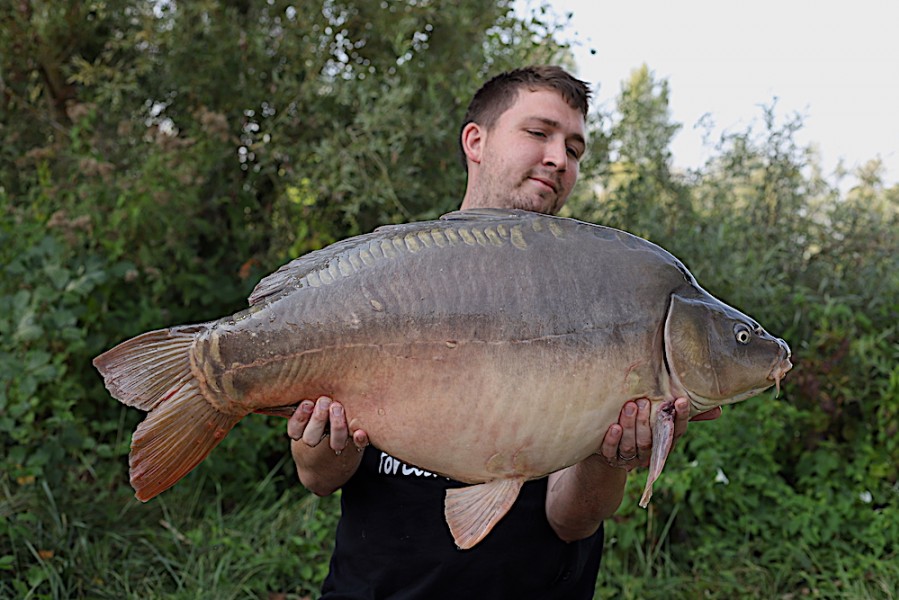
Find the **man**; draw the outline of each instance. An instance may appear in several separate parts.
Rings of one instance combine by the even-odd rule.
[[[323,598],[460,598],[572,599],[592,598],[602,550],[602,522],[616,511],[622,499],[628,471],[648,464],[652,445],[648,401],[628,402],[622,409],[618,423],[609,428],[597,453],[581,462],[536,481],[526,483],[511,510],[479,545],[468,551],[456,549],[442,515],[445,490],[462,484],[407,465],[369,445],[365,431],[356,431],[350,441],[346,418],[338,399],[322,398],[303,401],[287,425],[300,482],[322,497],[342,488],[342,510],[330,572],[323,588]],[[552,214],[559,212],[578,179],[579,163],[586,149],[586,119],[590,93],[586,85],[558,67],[528,67],[499,75],[485,84],[473,97],[459,138],[469,179],[461,208],[516,208]],[[676,438],[685,432],[689,410],[687,400],[677,400]]]

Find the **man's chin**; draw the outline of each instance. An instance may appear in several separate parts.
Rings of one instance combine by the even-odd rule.
[[[557,203],[557,201],[554,197],[553,199],[544,199],[538,202],[533,203],[531,208],[527,210],[548,215],[555,215],[561,208],[561,204]]]
[[[551,197],[546,197],[536,194],[511,194],[502,196],[495,196],[491,198],[484,198],[479,201],[475,200],[470,201],[469,208],[476,208],[478,207],[483,208],[514,209],[525,210],[544,214],[553,215],[558,212],[562,205],[554,195]]]
[[[534,212],[551,215],[555,214],[561,208],[561,204],[558,204],[556,197],[530,196],[518,197],[514,202],[514,207]]]

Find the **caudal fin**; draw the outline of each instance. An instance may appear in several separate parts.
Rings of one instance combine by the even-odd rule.
[[[137,428],[133,435],[129,462],[131,483],[139,500],[146,501],[166,490],[187,474],[206,457],[243,416],[226,414],[213,407],[201,393],[190,367],[189,351],[196,336],[206,326],[196,325],[149,332],[126,341],[94,359],[93,364],[100,372],[111,395],[127,405],[149,411],[147,417]]]

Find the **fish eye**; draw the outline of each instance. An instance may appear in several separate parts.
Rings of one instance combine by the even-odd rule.
[[[748,344],[752,338],[752,332],[750,328],[743,324],[739,324],[734,327],[735,340],[740,344],[744,345]]]

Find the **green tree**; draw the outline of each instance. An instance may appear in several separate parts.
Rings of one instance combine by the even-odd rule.
[[[384,223],[429,218],[459,205],[464,174],[456,156],[458,127],[467,100],[486,75],[520,63],[565,57],[565,49],[551,39],[551,22],[517,20],[508,1],[419,2],[414,0],[308,2],[224,0],[174,2],[131,0],[24,1],[0,3],[0,300],[0,569],[16,575],[0,582],[0,595],[64,597],[111,595],[98,582],[110,580],[109,561],[89,549],[135,547],[112,530],[130,493],[126,480],[128,435],[141,415],[112,401],[89,361],[120,340],[149,329],[216,318],[243,308],[255,281],[290,258]],[[249,498],[275,506],[278,493],[302,495],[285,460],[284,424],[261,417],[250,420],[224,442],[221,461],[214,456],[193,474],[195,486],[173,491],[177,520],[164,501],[145,507],[134,528],[163,521],[194,528],[222,522],[214,498],[223,498],[222,514]],[[163,596],[191,584],[196,566],[176,551],[190,548],[190,539],[141,529],[155,547],[174,551],[176,568],[141,568],[115,576],[127,590],[134,576]],[[318,582],[291,583],[297,559],[290,551],[276,569],[235,561],[251,571],[242,593],[259,596],[274,585],[308,593]],[[226,546],[247,544],[226,532],[204,530],[195,539],[217,539]],[[279,538],[271,547],[307,548],[309,544]],[[328,548],[318,544],[309,552],[321,561]],[[315,531],[319,539],[328,539],[326,519]],[[261,567],[274,579],[254,579]],[[323,564],[307,576],[321,579]]]
[[[212,0],[177,2],[127,0],[21,1],[0,4],[0,319],[0,597],[192,597],[201,589],[211,597],[313,594],[324,574],[337,503],[319,503],[294,485],[281,422],[248,418],[186,482],[146,506],[135,505],[125,475],[128,437],[140,415],[112,401],[89,362],[92,357],[129,335],[173,323],[207,320],[240,309],[257,279],[291,257],[384,223],[431,217],[457,206],[463,189],[456,131],[467,99],[486,75],[523,62],[570,62],[566,49],[554,41],[559,25],[546,6],[519,20],[506,0],[491,2]],[[720,421],[692,427],[672,456],[649,511],[636,510],[642,476],[632,476],[625,505],[609,526],[600,595],[664,599],[674,587],[691,596],[889,597],[897,582],[899,423],[899,186],[887,187],[877,160],[858,169],[856,186],[846,191],[823,179],[814,154],[794,140],[802,120],[764,109],[761,129],[723,135],[707,165],[685,176],[671,168],[670,142],[678,127],[668,112],[669,86],[644,66],[624,82],[615,112],[589,116],[592,146],[569,214],[634,231],[675,252],[711,292],[747,311],[792,345],[795,365],[779,399],[766,396],[732,407]]]
[[[895,192],[883,187],[874,163],[859,172],[859,185],[845,194],[820,177],[814,154],[794,140],[802,120],[793,116],[781,121],[772,106],[763,109],[762,130],[725,133],[709,163],[685,182],[690,210],[675,212],[667,227],[648,228],[655,240],[684,260],[702,285],[721,298],[753,315],[769,330],[784,337],[792,346],[794,366],[779,399],[767,394],[726,410],[722,420],[691,427],[681,449],[670,458],[667,489],[654,510],[644,514],[626,505],[619,517],[626,525],[611,532],[635,551],[644,574],[671,575],[671,570],[661,557],[663,545],[694,576],[708,564],[735,564],[735,573],[707,572],[699,588],[721,598],[753,588],[752,596],[772,596],[776,590],[816,589],[824,597],[843,594],[831,575],[833,567],[851,574],[891,572],[884,565],[894,557],[896,468],[897,376],[899,293]],[[638,597],[665,597],[644,582],[630,580],[628,592]],[[865,548],[860,554],[878,559],[846,559],[840,548]],[[766,564],[757,577],[738,566]],[[881,590],[894,588],[894,579],[871,587]],[[641,479],[636,477],[631,494],[638,497]],[[637,223],[644,223],[647,208],[640,209]]]
[[[610,123],[609,130],[603,142],[607,148],[608,161],[598,173],[590,172],[595,178],[587,182],[600,187],[600,193],[592,199],[575,198],[571,210],[594,221],[627,229],[638,234],[651,237],[657,231],[672,231],[675,222],[689,217],[690,206],[685,185],[672,173],[670,144],[680,125],[672,121],[669,108],[669,90],[667,80],[657,80],[647,65],[632,71],[630,78],[623,84],[614,113],[606,118]]]

